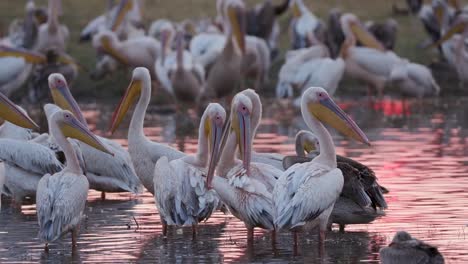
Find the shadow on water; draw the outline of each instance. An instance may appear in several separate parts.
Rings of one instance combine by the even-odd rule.
[[[257,229],[253,245],[247,245],[245,225],[232,216],[216,212],[208,222],[200,224],[196,241],[192,239],[192,228],[173,228],[167,238],[162,237],[160,219],[152,196],[147,192],[136,196],[128,194],[107,194],[105,201],[100,200],[100,192],[90,191],[76,251],[71,253],[71,239],[69,234],[51,245],[49,254],[44,253],[42,244],[37,238],[38,228],[34,204],[25,204],[19,212],[4,203],[0,217],[0,263],[22,262],[27,263],[113,263],[118,262],[159,263],[280,262],[337,263],[378,262],[378,250],[389,242],[395,231],[405,229],[417,237],[437,246],[450,263],[468,263],[468,253],[466,249],[468,211],[466,207],[468,196],[465,189],[468,184],[468,98],[444,98],[417,100],[397,100],[384,98],[376,101],[349,99],[337,100],[339,104],[355,120],[373,142],[370,148],[346,139],[332,130],[337,153],[353,157],[374,169],[379,178],[379,182],[391,191],[386,196],[389,206],[385,216],[368,225],[347,226],[346,233],[328,232],[325,247],[325,257],[319,260],[317,235],[313,233],[301,235],[297,255],[293,251],[291,234],[284,232],[278,234],[276,250],[272,249],[270,233]],[[306,128],[298,109],[292,108],[290,102],[275,102],[265,101],[263,119],[253,146],[257,152],[294,153],[293,139],[297,130]],[[146,117],[145,132],[150,140],[164,142],[188,153],[196,152],[199,119],[195,113],[175,114],[158,114],[156,108],[150,108]],[[83,105],[85,115],[94,133],[106,135],[114,105]],[[112,137],[125,146],[129,121],[128,116]],[[36,119],[42,113],[38,110],[28,109]],[[44,130],[47,126],[45,122],[40,122]]]

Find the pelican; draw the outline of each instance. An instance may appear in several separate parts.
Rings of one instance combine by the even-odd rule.
[[[396,64],[392,70],[389,77],[389,81],[396,85],[401,91],[402,93],[407,95],[421,98],[425,96],[436,95],[440,94],[440,88],[433,76],[429,68],[423,65],[415,63],[412,63],[406,60],[401,60],[401,62]]]
[[[378,184],[374,171],[368,167],[354,160],[336,154],[337,168],[341,170],[344,178],[344,183],[342,191],[338,199],[335,204],[329,219],[329,226],[331,230],[331,223],[339,223],[340,231],[344,231],[346,224],[365,224],[374,221],[376,218],[384,215],[383,209],[387,209],[387,204],[383,196],[383,192],[387,190]],[[295,143],[297,156],[288,156],[283,159],[283,164],[286,170],[296,163],[310,162],[314,158],[320,153],[320,144],[316,136],[310,132],[302,130],[297,133]],[[305,152],[309,153],[307,158]]]
[[[31,73],[33,64],[37,64],[44,63],[47,59],[41,54],[36,52],[30,51],[20,48],[8,47],[0,44],[0,92],[4,93],[7,96],[9,96],[19,89],[27,80]]]
[[[34,50],[38,51],[44,54],[50,50],[54,50],[56,53],[60,54],[65,53],[66,46],[66,42],[69,36],[69,32],[67,27],[59,23],[58,17],[60,12],[61,4],[61,0],[49,0],[48,5],[48,18],[47,22],[39,26],[37,38],[37,42]]]
[[[103,154],[99,151],[84,144],[76,143],[83,157],[86,168],[86,176],[89,182],[91,188],[102,192],[102,197],[105,198],[105,192],[127,192],[138,193],[140,188],[140,183],[135,171],[129,154],[119,143],[102,137],[97,136],[104,146],[112,151],[115,154],[112,156]],[[71,111],[83,125],[87,126],[87,123],[77,103],[70,92],[65,78],[60,74],[51,74],[48,79],[51,94],[54,101],[58,106],[51,105],[54,109],[49,115],[62,109]]]
[[[137,37],[123,41],[119,40],[117,36],[114,32],[108,30],[104,30],[93,36],[93,47],[97,50],[111,56],[116,60],[124,65],[131,67],[145,67],[149,69],[152,74],[153,80],[155,77],[154,72],[154,65],[156,60],[161,53],[161,45],[159,41],[151,37],[145,36]]]
[[[242,60],[246,52],[245,37],[245,10],[244,3],[239,0],[226,0],[221,13],[224,22],[225,34],[225,39],[221,53],[217,56],[210,53],[211,58],[214,58],[212,65],[207,73],[206,83],[204,92],[204,96],[211,97],[223,97],[232,93],[232,91],[236,90],[242,78]]]
[[[228,129],[225,146],[221,153],[217,152],[211,160],[220,162],[217,167],[217,176],[214,176],[214,170],[217,162],[210,162],[207,178],[208,186],[214,188],[218,194],[222,202],[228,207],[232,214],[244,222],[247,229],[247,238],[249,242],[253,242],[254,232],[254,228],[258,227],[269,230],[274,230],[273,217],[273,199],[272,192],[276,183],[276,179],[281,173],[281,171],[268,164],[258,163],[251,163],[252,151],[252,143],[251,128],[255,128],[258,125],[253,123],[254,119],[253,106],[251,100],[242,93],[238,93],[233,99],[231,108],[230,125]],[[236,159],[236,154],[237,144],[239,147],[239,151],[242,162]],[[274,241],[274,232],[273,237],[272,241]]]
[[[120,39],[125,39],[130,38],[136,34],[140,30],[136,29],[142,24],[142,13],[139,1],[135,0],[121,0],[118,6],[111,5],[113,1],[109,1],[107,11],[105,14],[101,15],[90,21],[80,33],[80,41],[90,41],[94,35],[104,29],[110,29],[118,35]]]
[[[343,15],[340,20],[342,28],[346,38],[341,48],[341,54],[345,61],[345,73],[355,78],[363,80],[369,84],[373,88],[377,90],[378,95],[382,95],[384,87],[395,64],[400,62],[401,58],[391,51],[384,51],[384,46],[371,35],[366,30],[355,15],[347,13]],[[359,40],[368,47],[356,47],[356,40]]]
[[[65,233],[72,232],[72,247],[75,248],[79,228],[79,224],[83,216],[83,212],[86,202],[89,185],[88,181],[81,168],[72,145],[65,137],[75,138],[88,145],[108,154],[113,155],[88,129],[85,125],[80,122],[71,112],[62,110],[55,113],[50,117],[49,122],[50,133],[60,147],[64,152],[67,163],[66,167],[62,170],[52,175],[48,174],[44,175],[39,182],[36,197],[36,206],[38,222],[40,230],[38,235],[41,241],[45,242],[45,250],[48,251],[48,244],[56,240]]]
[[[179,30],[175,35],[175,52],[167,54],[171,43],[171,36],[175,32],[170,30],[168,31],[162,32],[162,56],[157,59],[154,67],[159,80],[166,90],[170,92],[177,100],[179,102],[185,104],[194,104],[199,95],[204,84],[205,72],[203,66],[194,60],[191,53],[185,50],[184,39],[184,33]]]
[[[115,131],[123,119],[126,113],[136,99],[138,99],[130,124],[128,131],[128,150],[134,165],[136,173],[144,187],[154,195],[154,185],[153,181],[155,164],[161,157],[166,156],[169,161],[175,159],[182,158],[185,154],[171,147],[164,144],[153,142],[145,137],[143,127],[145,114],[151,98],[151,80],[149,70],[142,67],[138,67],[133,71],[132,80],[123,97],[119,105],[114,112],[110,130],[112,134]]]
[[[29,129],[38,128],[37,124],[36,124],[17,106],[12,102],[4,95],[0,92],[0,117],[6,121],[0,127],[0,138],[4,138],[3,134],[6,122],[20,126]],[[3,189],[6,178],[5,170],[5,166],[4,162],[0,162],[0,209],[1,207],[1,195],[4,191]]]
[[[443,255],[438,251],[437,247],[432,246],[420,240],[414,238],[408,233],[404,231],[398,231],[395,235],[392,241],[388,246],[381,249],[379,254],[380,258],[382,264],[406,263],[410,264],[414,263],[427,264],[441,264],[445,263]]]
[[[262,117],[262,104],[259,95],[252,89],[247,89],[240,92],[244,95],[250,99],[252,104],[251,121],[252,124],[251,129],[251,142],[253,142]],[[251,157],[253,162],[258,163],[262,163],[270,165],[276,169],[283,170],[282,162],[284,155],[276,153],[259,153],[252,150],[252,154]]]
[[[398,28],[398,22],[392,18],[390,18],[383,22],[380,23],[372,21],[366,21],[365,25],[367,29],[376,39],[380,41],[386,50],[394,50],[395,45],[397,36]]]
[[[276,229],[288,229],[294,231],[294,245],[297,246],[297,229],[305,225],[310,228],[318,225],[320,233],[320,252],[323,252],[325,236],[329,218],[335,203],[338,199],[343,188],[344,180],[342,172],[338,169],[334,145],[331,136],[322,123],[324,122],[332,126],[345,135],[366,144],[370,144],[368,139],[355,123],[333,101],[327,93],[325,89],[317,87],[311,87],[304,92],[302,96],[301,109],[303,118],[308,126],[318,138],[320,143],[320,154],[310,162],[294,165],[282,173],[273,191],[275,214],[274,221]]]
[[[324,36],[325,25],[309,10],[302,0],[290,0],[290,8],[293,14],[293,19],[290,25],[290,29],[292,40],[292,49],[305,48],[314,45],[311,42],[310,36],[313,35],[315,39],[324,42],[325,41]]]
[[[468,36],[468,14],[460,14],[455,20],[452,25],[444,34],[439,41],[432,46],[441,45],[444,55],[453,68],[456,70],[460,84],[460,87],[464,87],[464,82],[468,80],[468,52],[465,46],[465,40]]]
[[[316,86],[324,87],[329,94],[333,95],[338,87],[339,83],[343,76],[345,69],[345,63],[341,55],[334,59],[327,57],[321,57],[301,62],[302,53],[295,55],[299,58],[293,58],[287,61],[280,70],[279,77],[280,77],[276,88],[277,97],[292,96],[294,90],[302,91],[305,87]],[[322,49],[326,49],[326,46],[322,45],[317,45],[309,49],[321,46]]]
[[[286,0],[282,1],[279,5],[273,5],[270,0],[266,0],[249,9],[248,9],[246,13],[247,21],[246,33],[249,35],[256,36],[260,38],[265,40],[268,44],[269,50],[277,52],[277,39],[280,35],[275,33],[275,28],[279,26],[276,17],[284,13],[288,8],[290,0]]]
[[[157,161],[154,172],[154,188],[155,200],[163,225],[163,233],[166,237],[167,225],[175,225],[179,226],[192,225],[194,237],[196,233],[196,225],[200,222],[208,219],[218,206],[219,198],[215,192],[207,188],[205,178],[208,159],[212,157],[214,152],[217,152],[221,141],[222,132],[226,116],[224,108],[220,105],[216,103],[211,103],[207,107],[200,121],[198,145],[198,149],[196,155],[188,155],[184,157],[170,161],[164,156]]]

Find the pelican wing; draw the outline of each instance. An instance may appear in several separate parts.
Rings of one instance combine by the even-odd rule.
[[[324,168],[319,164],[310,161],[310,163],[296,164],[283,173],[274,189],[273,196],[275,199],[275,226],[278,228],[292,228],[300,226],[316,218],[324,211],[334,204],[339,196],[343,186],[343,177],[340,169],[332,169]]]
[[[138,193],[140,188],[140,183],[135,171],[129,154],[121,146],[110,140],[100,137],[99,138],[114,154],[114,156],[108,155],[87,145],[76,141],[82,153],[84,159],[84,163],[86,167],[86,171],[91,173],[96,176],[92,179],[102,178],[106,178],[105,180],[109,181],[109,184],[116,185],[123,190],[134,193]],[[91,187],[94,188],[92,181],[90,179]]]
[[[284,157],[284,155],[275,153],[259,153],[253,152],[252,155],[252,162],[259,163],[267,164],[274,167],[275,168],[280,170],[284,170],[282,166],[282,161]]]
[[[14,79],[22,73],[26,65],[25,59],[21,58],[11,57],[3,57],[1,58],[0,59],[0,86],[5,84],[9,82]]]
[[[372,48],[362,47],[352,47],[351,58],[362,68],[367,71],[377,75],[386,77],[390,76],[391,71],[394,65],[401,62],[401,59],[392,52],[383,52]]]
[[[36,198],[36,207],[40,229],[39,234],[40,239],[47,242],[51,242],[57,239],[64,233],[75,227],[81,220],[87,197],[89,186],[87,179],[84,175],[78,175],[67,173],[53,175],[46,175],[39,181]]]
[[[56,157],[55,152],[44,146],[39,144],[30,142],[10,139],[0,139],[0,159],[6,162],[22,168],[28,171],[42,175],[49,173],[55,173],[62,170],[63,166]]]
[[[227,205],[231,213],[246,223],[247,226],[254,227],[260,227],[266,229],[273,229],[273,205],[272,194],[267,189],[264,183],[254,178],[247,176],[245,170],[242,165],[236,166],[228,172],[227,179],[222,177],[214,176],[213,183],[214,188],[223,202]]]
[[[206,189],[206,182],[204,172],[198,167],[191,165],[180,159],[169,162],[166,157],[162,157],[157,163],[155,167],[155,174],[154,178],[155,194],[156,200],[163,216],[168,224],[185,225],[192,225],[204,220],[207,220],[218,206],[219,199],[215,191]]]

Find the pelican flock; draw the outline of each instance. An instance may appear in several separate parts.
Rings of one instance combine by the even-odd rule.
[[[210,18],[173,20],[171,15],[156,18],[146,30],[145,6],[155,4],[137,0],[108,1],[106,10],[85,25],[79,34],[80,45],[87,45],[96,52],[95,68],[89,76],[94,80],[120,75],[131,79],[110,120],[109,134],[96,135],[84,108],[73,96],[83,94],[83,83],[73,81],[83,66],[68,51],[75,51],[71,31],[64,23],[69,10],[63,10],[62,0],[47,0],[47,8],[37,7],[33,0],[26,3],[24,18],[12,22],[8,33],[0,39],[0,151],[0,194],[10,197],[12,206],[21,211],[23,203],[35,203],[40,241],[47,246],[66,234],[71,233],[73,251],[77,246],[77,238],[85,210],[89,190],[99,191],[103,200],[108,192],[140,194],[144,189],[152,195],[160,220],[164,240],[168,235],[168,226],[191,227],[193,238],[216,211],[223,206],[245,225],[248,245],[253,245],[255,228],[270,232],[273,247],[283,231],[291,231],[293,247],[297,251],[298,235],[309,236],[306,231],[317,228],[320,257],[325,250],[326,234],[336,223],[342,233],[348,225],[369,224],[385,217],[390,201],[385,196],[389,191],[379,183],[375,171],[360,161],[339,155],[327,125],[346,137],[372,147],[366,134],[331,97],[361,96],[348,81],[353,80],[366,87],[369,100],[392,96],[423,98],[437,96],[445,92],[438,83],[441,78],[429,67],[399,55],[402,38],[397,36],[402,28],[393,17],[387,20],[362,22],[363,17],[338,8],[331,9],[327,20],[322,19],[319,6],[304,0],[263,1],[252,7],[242,0],[218,0],[211,5],[217,16]],[[408,1],[409,13],[417,14],[430,38],[420,46],[439,49],[439,60],[458,76],[461,92],[468,75],[468,59],[466,41],[468,37],[468,14],[458,1],[435,0],[423,6],[422,1]],[[263,129],[263,108],[275,98],[279,105],[296,106],[307,129],[298,132],[295,139],[295,155],[257,150],[255,144],[261,141],[257,133]],[[144,118],[153,111],[152,101],[174,104],[173,111],[190,120],[200,111],[197,147],[194,153],[148,138],[145,130],[154,124]],[[388,246],[380,251],[381,263],[444,263],[438,249],[399,231]],[[109,137],[119,129],[125,131],[128,147]],[[33,119],[37,118],[37,107],[43,110],[48,126],[39,128]],[[134,107],[127,128],[121,124]],[[99,115],[97,123],[106,122],[106,115]],[[282,37],[288,38],[288,48],[284,50]],[[92,98],[98,109],[102,98]],[[110,85],[119,90],[123,86],[114,82]],[[107,93],[96,91],[96,95],[107,97]],[[30,101],[38,104],[31,112]],[[288,127],[289,135],[298,131]],[[405,12],[394,6],[395,13]]]

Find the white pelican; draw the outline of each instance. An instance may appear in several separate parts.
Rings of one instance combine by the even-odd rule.
[[[270,230],[274,230],[273,217],[273,201],[272,192],[276,183],[276,179],[281,173],[281,171],[268,164],[258,163],[251,163],[252,147],[251,127],[256,127],[258,124],[250,124],[253,119],[253,108],[251,100],[242,93],[238,93],[233,99],[230,121],[230,127],[227,128],[227,140],[220,156],[219,152],[215,154],[209,167],[207,176],[208,186],[213,186],[222,201],[229,209],[232,214],[244,222],[247,229],[247,236],[249,242],[253,241],[254,232],[254,228],[258,227]],[[237,144],[239,147],[239,151],[242,162],[236,158],[237,148]],[[214,176],[214,169],[219,158],[219,163],[217,167],[217,176]]]
[[[344,178],[344,184],[340,196],[336,202],[329,219],[329,228],[333,222],[340,225],[340,231],[344,231],[346,224],[365,224],[374,221],[376,218],[384,215],[383,209],[387,209],[387,204],[383,196],[383,192],[388,191],[377,183],[377,177],[372,169],[354,160],[336,154],[337,168],[341,170]],[[317,137],[309,131],[302,130],[297,133],[295,143],[297,156],[286,156],[283,160],[283,164],[286,170],[296,163],[310,162],[314,158],[320,153],[320,144]]]
[[[69,36],[69,32],[67,27],[59,23],[58,18],[61,6],[61,0],[49,0],[48,5],[48,18],[47,23],[40,25],[38,31],[36,47],[33,49],[44,54],[48,51],[53,50],[59,54],[65,53],[66,45]]]
[[[290,30],[292,39],[291,43],[293,49],[305,48],[313,45],[315,43],[311,43],[310,35],[313,35],[315,39],[319,39],[322,43],[324,41],[323,36],[320,36],[320,31],[323,31],[325,26],[307,7],[302,0],[291,0],[289,4],[290,4],[290,8],[293,14],[293,19],[290,25]]]
[[[438,251],[437,247],[428,244],[420,240],[414,238],[408,233],[404,231],[398,231],[395,235],[392,241],[388,246],[381,249],[379,253],[381,262],[383,264],[414,263],[437,264],[441,264],[445,263],[443,255]]]
[[[406,60],[401,60],[400,62],[395,64],[391,72],[389,77],[389,81],[393,83],[404,94],[421,98],[421,97],[433,95],[438,95],[440,91],[440,87],[435,80],[429,68],[423,65],[415,63],[412,63]]]
[[[10,96],[26,82],[29,77],[31,73],[33,64],[43,63],[47,60],[42,54],[20,48],[16,48],[4,46],[0,44],[0,92],[4,93],[6,96]]]
[[[122,64],[133,68],[136,67],[146,67],[152,72],[153,80],[155,77],[154,72],[154,65],[156,60],[161,53],[161,45],[159,41],[151,37],[145,36],[137,37],[123,41],[119,40],[117,36],[113,31],[105,30],[100,32],[93,37],[93,47],[97,50],[111,56]]]
[[[92,148],[85,144],[76,143],[80,150],[86,166],[86,176],[90,184],[90,188],[103,192],[101,197],[105,198],[105,192],[127,192],[138,193],[140,188],[140,183],[133,166],[129,153],[117,142],[98,136],[97,137],[105,147],[113,152],[115,156],[104,155],[96,149]],[[71,94],[65,79],[61,74],[51,74],[48,79],[51,94],[54,101],[58,106],[49,106],[55,108],[52,112],[58,111],[62,109],[71,111],[80,122],[87,126],[87,123],[77,103]]]
[[[185,154],[171,147],[164,144],[153,142],[145,137],[143,127],[145,114],[151,98],[151,80],[149,72],[147,68],[138,67],[133,72],[132,80],[123,97],[119,105],[113,114],[112,123],[110,131],[114,132],[123,119],[126,113],[137,98],[138,100],[133,113],[128,131],[128,148],[136,173],[144,187],[154,195],[154,186],[153,181],[154,171],[154,167],[156,163],[161,157],[166,156],[169,161],[183,157]]]
[[[161,42],[163,42],[164,35],[167,35],[169,31],[168,31],[169,29],[171,33],[175,30],[175,26],[170,20],[166,19],[159,19],[152,22],[149,29],[148,30],[148,36],[150,36],[160,41]]]
[[[48,121],[51,135],[64,152],[67,163],[66,167],[62,170],[52,175],[50,174],[44,175],[39,182],[36,197],[36,207],[39,226],[39,238],[46,243],[45,248],[48,251],[48,243],[55,241],[61,236],[68,232],[72,232],[72,247],[75,248],[79,228],[79,224],[82,218],[89,187],[88,181],[81,168],[72,145],[69,142],[66,137],[75,138],[88,145],[108,154],[113,155],[88,129],[85,125],[80,122],[71,112],[64,110],[53,114]]]
[[[184,31],[179,31],[175,32],[169,28],[162,32],[162,54],[156,61],[154,66],[158,79],[165,89],[171,93],[176,98],[178,102],[185,104],[187,103],[191,104],[195,103],[204,85],[205,73],[203,66],[194,60],[191,53],[185,50],[184,37]],[[175,52],[170,52],[171,41],[173,33],[175,35],[174,39],[175,43]]]
[[[446,30],[440,40],[433,45],[433,46],[441,44],[444,55],[453,68],[454,67],[458,75],[461,88],[464,86],[464,82],[468,81],[468,52],[465,46],[465,41],[468,36],[468,14],[460,14],[455,20],[450,28]]]
[[[262,104],[259,95],[252,89],[247,89],[239,92],[246,96],[250,99],[252,103],[251,122],[252,123],[251,130],[251,142],[253,142],[262,117]],[[283,170],[282,162],[284,155],[276,153],[258,153],[253,150],[252,149],[252,153],[251,157],[253,162],[258,163],[264,163],[272,166],[279,170]]]
[[[5,119],[4,123],[0,128],[0,138],[4,138],[5,126],[7,122],[14,126],[18,125],[24,127],[28,130],[34,128],[39,127],[18,107],[5,96],[0,92],[0,118]],[[2,162],[0,162],[0,209],[1,207],[1,194],[4,192],[3,187],[6,179],[5,170],[5,164]]]
[[[376,89],[379,95],[382,95],[385,84],[394,65],[402,60],[396,54],[390,51],[384,51],[382,44],[375,39],[363,26],[355,15],[347,13],[341,16],[340,22],[346,39],[341,48],[340,52],[345,61],[345,73],[355,78],[363,80],[369,84],[372,88]],[[359,41],[369,47],[355,47],[357,39]]]
[[[194,234],[196,234],[196,225],[200,222],[208,219],[214,211],[218,207],[219,199],[216,193],[207,189],[205,176],[208,163],[208,159],[213,157],[213,153],[218,151],[221,140],[222,132],[226,116],[225,110],[218,103],[211,103],[207,107],[200,121],[198,147],[197,153],[192,155],[170,161],[165,157],[160,158],[155,165],[154,176],[154,191],[156,204],[163,224],[163,233],[166,237],[167,225],[176,225],[181,226],[192,225]]]
[[[310,162],[294,165],[282,173],[273,191],[275,214],[274,221],[276,229],[288,229],[294,231],[294,244],[297,245],[297,234],[296,229],[308,224],[308,227],[319,226],[320,234],[320,252],[323,252],[325,235],[329,217],[342,190],[344,181],[342,172],[337,167],[336,155],[333,141],[329,133],[324,126],[323,122],[327,123],[345,135],[369,145],[368,139],[353,121],[333,101],[323,88],[313,87],[305,91],[302,96],[301,109],[303,118],[308,126],[318,138],[320,143],[320,154]]]
[[[232,93],[240,83],[243,76],[242,61],[246,52],[245,37],[245,7],[243,2],[239,0],[227,0],[223,6],[221,14],[224,22],[225,38],[222,51],[219,55],[212,55],[212,49],[206,56],[212,58],[212,65],[207,73],[204,95],[208,97],[223,97]],[[196,41],[197,36],[191,41]],[[191,43],[191,51],[193,52],[192,47]]]
[[[135,26],[141,25],[142,21],[142,12],[140,4],[138,0],[121,0],[118,6],[113,6],[110,2],[114,1],[109,1],[106,13],[97,17],[89,22],[81,32],[80,37],[80,41],[86,41],[91,40],[93,36],[103,29],[108,29],[114,31],[122,39],[132,38],[139,30]]]

